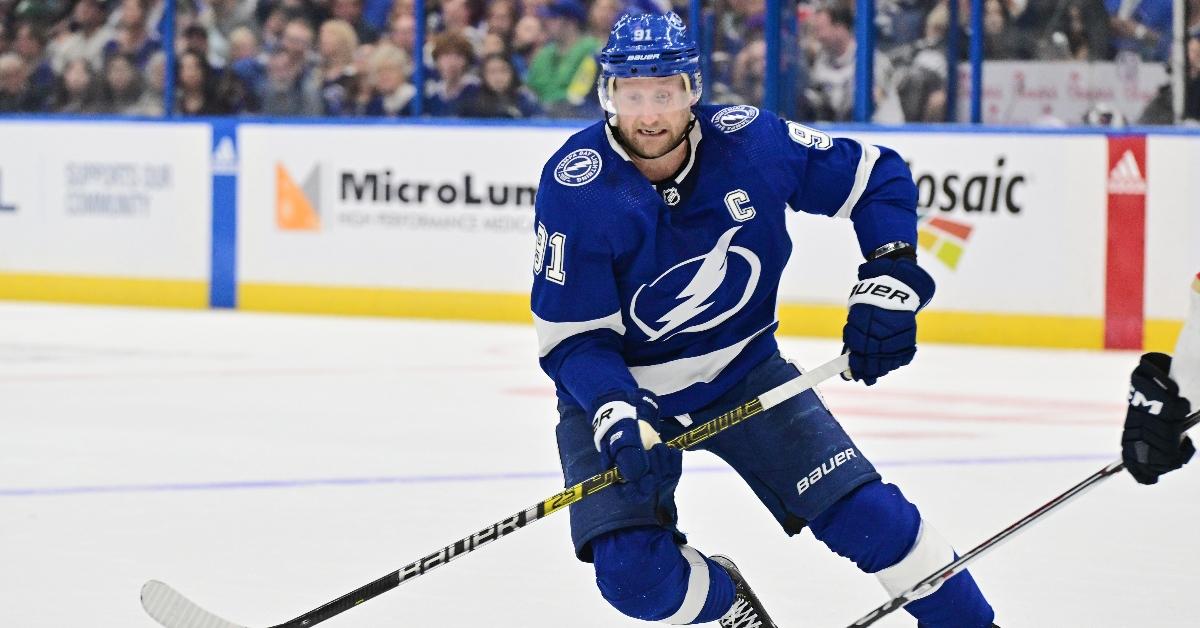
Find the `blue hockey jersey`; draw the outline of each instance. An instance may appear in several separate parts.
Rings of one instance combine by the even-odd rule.
[[[890,241],[916,242],[916,190],[906,163],[892,150],[826,134],[750,106],[695,106],[689,154],[682,170],[670,181],[652,183],[637,170],[604,121],[578,132],[545,164],[536,201],[536,243],[532,305],[542,368],[555,382],[559,396],[591,413],[615,395],[644,388],[658,394],[663,415],[684,415],[710,403],[776,350],[777,288],[792,247],[785,225],[785,209],[852,219],[863,255]]]

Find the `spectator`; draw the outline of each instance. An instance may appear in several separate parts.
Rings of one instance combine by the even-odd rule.
[[[3,55],[11,50],[11,40],[6,20],[4,19],[4,15],[0,12],[0,55]]]
[[[588,33],[601,42],[607,41],[610,32],[617,19],[622,13],[624,8],[621,0],[594,0],[588,14]]]
[[[140,110],[143,87],[143,80],[136,66],[135,61],[130,55],[116,54],[105,60],[102,91],[103,95],[103,110],[107,113],[122,115],[136,115]]]
[[[183,50],[196,53],[202,56],[212,68],[218,70],[224,67],[226,56],[215,54],[210,50],[209,39],[209,31],[203,26],[194,22],[189,24],[182,29]]]
[[[389,9],[387,24],[394,24],[402,16],[415,17],[415,7],[414,0],[393,0]]]
[[[342,116],[354,114],[354,101],[357,95],[359,78],[354,64],[358,41],[355,31],[349,23],[340,19],[333,19],[321,24],[318,41],[322,65],[321,70],[322,82],[320,91],[324,114],[328,116]]]
[[[478,51],[482,43],[483,32],[473,26],[472,13],[471,7],[467,0],[442,0],[441,11],[439,17],[440,28],[438,33],[454,33],[462,36],[468,40],[474,51]]]
[[[151,56],[146,65],[144,76],[144,88],[139,102],[129,110],[129,114],[152,117],[162,116],[164,112],[164,93],[166,58],[164,52],[158,52]]]
[[[397,47],[385,44],[377,47],[370,58],[369,82],[372,87],[372,96],[364,110],[364,115],[378,117],[405,117],[413,115],[413,108],[417,90],[410,82],[412,67],[411,58],[407,52]]]
[[[484,38],[481,53],[481,57],[486,57],[498,54],[508,57],[511,57],[508,41],[497,33],[488,33]]]
[[[542,21],[534,15],[526,15],[518,21],[514,31],[511,47],[514,63],[520,77],[526,77],[531,63],[534,56],[546,42]]]
[[[381,39],[380,43],[374,44],[363,44],[358,46],[354,53],[353,66],[358,79],[356,83],[356,91],[353,95],[353,115],[362,115],[373,94],[370,78],[371,74],[370,61],[377,48],[391,45]]]
[[[101,88],[86,58],[78,57],[67,61],[60,76],[57,81],[49,105],[49,110],[56,113],[81,114],[97,113],[101,108]]]
[[[378,34],[383,33],[387,28],[389,21],[390,13],[395,3],[391,0],[364,0],[363,4],[362,15],[364,22],[368,25]]]
[[[1194,34],[1186,42],[1187,78],[1185,84],[1185,92],[1184,119],[1196,121],[1200,121],[1200,34]]]
[[[270,7],[266,14],[261,29],[261,46],[264,52],[273,52],[281,46],[284,32],[288,22],[295,17],[285,8],[279,4],[265,5]]]
[[[15,30],[15,35],[12,45],[12,51],[20,55],[26,68],[28,85],[35,93],[40,100],[44,100],[53,87],[55,80],[55,74],[45,54],[45,39],[39,29],[29,22],[19,22]]]
[[[313,81],[305,80],[303,63],[297,61],[295,56],[282,49],[271,54],[268,61],[266,80],[259,95],[263,114],[279,116],[319,116],[323,107]]]
[[[238,26],[229,34],[230,52],[227,61],[230,66],[243,61],[256,59],[259,53],[257,36],[251,28],[244,26]]]
[[[140,68],[144,67],[146,62],[152,54],[162,48],[161,43],[148,32],[146,25],[146,10],[140,0],[125,0],[121,6],[121,13],[113,40],[106,44],[104,51],[105,56],[118,53],[133,55]]]
[[[255,26],[255,18],[256,0],[208,0],[207,6],[211,11],[211,23],[226,39],[230,39],[237,29]]]
[[[28,80],[28,68],[20,56],[13,51],[0,56],[0,113],[23,112],[36,112],[41,110],[43,104],[38,95],[31,87]]]
[[[582,34],[587,17],[584,7],[575,0],[555,0],[542,8],[540,14],[544,21],[549,41],[536,54],[529,68],[526,83],[553,116],[572,116],[586,112],[581,108],[586,102],[590,103],[597,72],[595,57],[601,46],[596,38]]]
[[[854,17],[849,8],[842,6],[831,6],[817,10],[808,23],[809,33],[817,48],[810,73],[806,99],[814,118],[823,121],[845,121],[850,119],[853,110],[856,45],[853,32]],[[901,122],[902,118],[898,100],[891,85],[892,66],[888,58],[880,52],[875,51],[874,102],[876,110],[873,120],[877,122]]]
[[[1021,58],[1022,52],[1018,39],[1010,27],[1011,18],[1005,3],[1000,0],[984,0],[984,14],[983,18],[984,36],[984,50],[985,58],[992,60],[1014,59]],[[1026,51],[1023,57],[1028,58],[1032,57],[1032,51]]]
[[[729,95],[730,102],[757,104],[763,103],[765,76],[766,45],[764,39],[756,39],[745,45],[737,55],[734,60],[732,76],[733,86],[733,94]]]
[[[947,63],[945,50],[949,24],[949,6],[943,2],[935,6],[926,17],[923,37],[912,44],[900,47],[891,57],[901,67],[897,89],[905,121],[940,122],[946,119],[946,101]]]
[[[913,43],[920,38],[929,12],[933,9],[934,3],[924,0],[880,0],[877,5],[876,23],[878,28],[877,45],[880,49],[888,52],[897,47]]]
[[[1114,36],[1110,20],[1108,19],[1103,0],[1071,0],[1069,6],[1068,27],[1064,29],[1068,37],[1073,58],[1082,60],[1097,61],[1111,60],[1115,57]]]
[[[288,67],[296,72],[298,81],[306,81],[315,66],[314,54],[312,50],[313,40],[313,29],[305,18],[293,17],[282,28],[277,47],[267,50],[268,55],[257,57],[251,61],[241,61],[232,69],[261,104],[268,89],[271,57],[276,53],[281,53],[286,56]]]
[[[506,55],[492,55],[485,58],[482,64],[483,81],[480,88],[471,99],[463,104],[462,115],[467,117],[490,118],[527,118],[540,115],[541,110],[534,96],[522,86],[511,61]]]
[[[1168,60],[1172,36],[1173,0],[1105,0],[1105,5],[1110,15],[1112,30],[1117,36],[1114,43],[1118,51],[1129,51],[1139,55],[1143,60],[1164,62]]]
[[[409,15],[399,15],[393,20],[391,28],[389,32],[389,40],[391,44],[403,50],[411,56],[414,52],[416,28],[416,20],[410,13]]]
[[[332,15],[334,19],[342,20],[352,27],[358,41],[365,43],[373,43],[379,38],[379,30],[367,23],[363,16],[363,0],[332,0]]]
[[[79,57],[86,59],[94,71],[102,67],[104,48],[113,36],[113,31],[106,25],[104,10],[99,0],[77,0],[71,12],[71,32],[53,42],[49,47],[51,66],[56,73],[62,72],[68,60]]]
[[[487,15],[485,23],[487,34],[496,34],[507,42],[512,40],[518,17],[518,9],[516,0],[493,0],[487,4]]]
[[[433,55],[435,66],[441,79],[430,84],[426,91],[427,113],[433,116],[456,116],[461,103],[471,98],[479,87],[478,78],[469,73],[474,57],[474,49],[465,36],[455,32],[447,32],[438,36],[434,44]]]
[[[705,79],[715,83],[731,84],[734,78],[732,74],[732,63],[747,42],[764,38],[763,31],[765,27],[765,0],[720,0],[714,13],[716,17],[713,38],[713,48],[710,59],[712,73]]]
[[[228,107],[221,101],[217,88],[217,81],[212,69],[205,58],[198,53],[185,51],[178,57],[176,73],[177,80],[176,95],[176,109],[181,115],[190,116],[222,115],[230,112]]]

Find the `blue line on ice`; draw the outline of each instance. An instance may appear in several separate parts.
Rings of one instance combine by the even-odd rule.
[[[469,474],[359,477],[264,480],[237,480],[213,482],[197,482],[64,486],[0,488],[0,497],[21,497],[110,494],[279,489],[336,486],[355,486],[389,484],[422,484],[488,482],[532,479],[543,480],[561,480],[561,472],[555,471],[506,472]],[[1027,456],[891,460],[873,461],[877,467],[936,467],[1090,462],[1109,462],[1116,459],[1116,454],[1073,454],[1075,455]],[[698,466],[685,468],[685,473],[733,473],[727,466]]]

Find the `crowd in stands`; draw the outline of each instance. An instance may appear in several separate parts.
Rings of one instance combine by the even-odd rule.
[[[417,114],[416,68],[420,65],[426,80],[419,108],[424,115],[505,118],[600,116],[595,96],[596,57],[617,17],[624,12],[674,9],[687,16],[688,2],[677,0],[426,0],[426,44],[417,52],[414,0],[177,0],[174,24],[168,25],[163,0],[0,0],[0,111],[160,116],[167,99],[179,115],[361,116],[402,117]],[[986,59],[1109,61],[1125,55],[1151,64],[1169,61],[1173,0],[983,0],[984,47]],[[874,104],[878,121],[943,121],[946,114],[947,41],[952,1],[959,3],[961,55],[966,58],[971,0],[877,0]],[[788,1],[782,62],[789,113],[805,120],[840,121],[852,117],[856,44],[853,0]],[[709,101],[761,103],[766,65],[765,0],[708,0],[705,4],[709,58],[706,90]],[[1189,0],[1188,81],[1200,82],[1200,0]],[[166,65],[163,36],[174,27],[174,98],[165,99]],[[1188,104],[1200,118],[1200,85],[1188,91]]]

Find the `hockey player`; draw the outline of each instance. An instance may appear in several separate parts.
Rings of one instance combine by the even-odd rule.
[[[785,209],[851,220],[864,258],[850,297],[844,341],[854,379],[868,384],[911,361],[915,352],[915,315],[932,297],[935,283],[916,263],[916,189],[903,159],[890,149],[838,138],[746,105],[722,107],[698,105],[702,87],[698,52],[678,15],[622,16],[602,53],[598,94],[607,119],[572,136],[544,167],[536,205],[536,246],[532,303],[542,366],[557,386],[559,419],[557,437],[566,483],[571,485],[616,464],[626,482],[571,506],[571,535],[578,558],[593,563],[601,596],[630,617],[682,625],[718,621],[725,627],[775,626],[734,564],[722,556],[706,556],[685,543],[673,497],[681,469],[681,453],[660,443],[799,374],[799,369],[780,356],[775,339],[777,291],[792,246],[785,227]],[[737,471],[789,536],[807,528],[829,548],[873,574],[893,596],[953,559],[953,550],[896,487],[885,482],[814,392],[808,391],[702,444]],[[967,572],[906,607],[923,628],[978,628],[992,626],[993,611]]]

